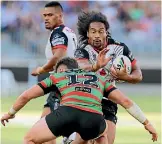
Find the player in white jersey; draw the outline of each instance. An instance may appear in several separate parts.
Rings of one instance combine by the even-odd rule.
[[[39,67],[33,70],[32,75],[35,76],[36,76],[43,73],[50,72],[54,71],[54,67],[59,59],[66,56],[74,57],[74,50],[76,49],[77,45],[77,39],[75,33],[69,28],[64,25],[63,14],[63,9],[60,3],[58,2],[50,2],[46,4],[44,9],[43,14],[46,29],[50,30],[51,32],[46,46],[45,53],[47,61],[48,62],[41,67]],[[55,91],[54,91],[50,93],[44,106],[44,110],[42,114],[42,118],[43,117],[53,111],[58,108],[59,104],[59,100]],[[47,143],[45,144],[55,144],[56,142],[55,140]]]
[[[86,69],[97,69],[95,64],[99,51],[100,51],[104,48],[108,47],[110,49],[107,54],[108,56],[112,56],[112,61],[111,61],[103,68],[98,71],[101,75],[105,77],[106,79],[114,84],[115,84],[115,79],[123,80],[128,82],[131,83],[137,83],[142,80],[142,75],[141,70],[131,52],[125,44],[123,43],[118,42],[111,38],[111,37],[108,31],[109,29],[109,24],[106,17],[102,13],[96,12],[88,12],[86,13],[82,12],[78,19],[78,32],[80,36],[78,47],[75,52],[75,58],[77,58],[80,63],[82,67],[86,65],[88,65],[88,67],[86,66]],[[116,116],[117,112],[117,104],[116,104],[109,100],[105,99],[103,99],[102,104],[103,113],[106,120],[108,124],[108,130],[107,134],[108,142],[109,144],[113,144],[114,142],[116,130],[116,126],[117,118]],[[113,59],[114,59],[119,55],[124,55],[128,57],[132,63],[132,71],[130,75],[127,74],[126,69],[122,71],[115,71],[111,68]]]

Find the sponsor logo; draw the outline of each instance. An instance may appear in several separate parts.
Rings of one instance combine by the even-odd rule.
[[[65,42],[65,38],[64,37],[60,37],[62,38],[52,39],[52,45],[54,46],[62,44],[66,43]]]
[[[75,91],[80,91],[84,92],[91,93],[91,88],[83,87],[75,87]]]

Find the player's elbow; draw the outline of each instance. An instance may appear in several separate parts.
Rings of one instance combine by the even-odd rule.
[[[141,74],[138,79],[138,82],[140,82],[144,79],[143,78],[142,74]]]
[[[120,105],[126,109],[130,107],[131,105],[132,107],[133,102],[127,97],[125,97],[121,99],[120,104]]]
[[[25,91],[21,97],[21,101],[24,103],[29,102],[32,98],[28,93],[28,91]]]
[[[138,83],[142,81],[143,79],[143,77],[141,73],[137,78],[136,81],[136,83]]]
[[[143,78],[142,74],[132,80],[131,81],[132,84],[135,84],[140,82],[144,79]]]

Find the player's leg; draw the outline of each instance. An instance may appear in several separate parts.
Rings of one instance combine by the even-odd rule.
[[[108,125],[107,136],[108,144],[113,144],[115,140],[116,130],[117,116],[116,117],[117,111],[117,104],[116,104],[109,100],[103,99],[102,102],[102,110],[106,121]]]
[[[51,113],[51,111],[49,107],[44,107],[41,117],[42,118]]]
[[[73,144],[89,144],[88,141],[84,141],[78,133],[76,133],[76,136],[74,141],[70,143]]]
[[[49,114],[53,111],[55,110],[53,109],[57,109],[59,104],[59,100],[56,98],[55,93],[56,92],[51,92],[48,97],[46,101],[46,104],[44,105],[44,109],[42,113],[42,116],[40,117],[43,117]],[[51,140],[51,141],[43,143],[44,144],[56,144],[56,140]]]
[[[94,139],[94,143],[92,144],[108,144],[107,132],[108,130],[108,125],[105,119],[106,126],[105,130],[102,134],[101,133],[99,137]]]
[[[68,107],[62,106],[60,106],[60,107],[53,112],[52,112],[48,115],[37,122],[31,129],[26,136],[24,140],[26,143],[27,144],[30,142],[41,144],[41,143],[49,141],[56,138],[57,137],[62,135],[63,136],[68,136],[72,133],[76,131],[76,127],[77,127],[75,120],[76,122],[76,118],[75,109],[72,109]]]
[[[51,111],[49,107],[44,107],[41,117],[42,118],[51,113]],[[45,144],[56,144],[56,140],[54,140],[56,139],[52,140],[48,142],[42,143]]]
[[[107,124],[108,124],[108,128],[107,135],[108,144],[113,144],[115,140],[116,130],[116,124],[113,122],[109,120],[106,120]]]
[[[107,125],[105,120],[103,116],[99,114],[87,112],[83,112],[85,113],[81,114],[82,117],[81,117],[79,122],[80,128],[78,132],[83,140],[87,140],[98,139],[99,142],[99,139],[101,143],[101,139],[104,139],[104,137],[100,138],[100,137],[105,135],[107,131]]]
[[[73,141],[69,144],[76,144],[80,142],[83,142],[84,141],[78,133],[76,133],[74,141]],[[93,139],[91,140],[86,141],[87,143],[88,144],[94,144],[95,142],[95,140]]]
[[[103,135],[96,139],[95,140],[93,144],[108,144],[107,133],[108,132],[104,133]]]
[[[47,123],[45,119],[45,117],[41,119],[29,130],[29,131],[24,138],[24,144],[40,144],[47,141],[54,139],[56,139],[56,137],[51,131],[48,127]]]

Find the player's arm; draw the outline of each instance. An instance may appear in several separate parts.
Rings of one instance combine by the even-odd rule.
[[[50,92],[54,86],[51,79],[50,78],[46,78],[45,80],[39,83],[37,84],[39,85],[35,85],[29,89],[25,91],[18,97],[13,105],[10,109],[8,113],[4,115],[1,119],[1,123],[5,126],[5,121],[8,121],[8,119],[14,118],[16,113],[21,109],[31,100],[44,95],[45,94]]]
[[[96,72],[97,71],[101,68],[105,66],[111,59],[112,57],[105,58],[107,57],[105,57],[107,52],[110,50],[107,48],[106,48],[104,49],[103,50],[99,52],[96,63],[94,64],[95,65],[91,64],[90,59],[90,57],[88,53],[85,49],[76,49],[75,54],[75,58],[76,58],[78,63],[79,63],[80,68],[87,70]]]
[[[62,32],[60,33],[56,33],[52,34],[50,39],[52,54],[53,52],[53,57],[45,64],[41,67],[36,68],[36,70],[32,72],[33,77],[34,76],[47,72],[53,71],[54,69],[54,67],[58,61],[60,59],[65,56],[66,56],[68,41],[68,39],[66,35]]]
[[[128,77],[126,81],[130,83],[137,83],[141,81],[142,81],[142,73],[139,65],[137,61],[134,57],[132,53],[129,49],[125,44],[123,44],[124,48],[123,55],[127,56],[130,60],[132,65],[132,71],[130,75],[128,75]]]
[[[137,83],[141,81],[142,81],[142,73],[139,65],[134,57],[132,53],[127,46],[123,43],[119,44],[124,47],[123,54],[123,55],[127,56],[130,60],[132,65],[132,70],[131,74],[127,74],[126,69],[126,65],[124,70],[123,68],[123,71],[117,71],[117,69],[114,73],[114,71],[111,71],[113,76],[120,80],[122,80],[126,81],[130,83]]]
[[[126,109],[127,112],[142,124],[144,125],[145,129],[149,131],[152,135],[152,139],[153,141],[157,141],[157,133],[153,126],[152,125],[146,117],[144,113],[142,111],[139,106],[138,106],[131,100],[127,97],[120,91],[109,83],[107,82],[106,81],[105,90],[105,95],[107,95],[107,98],[112,101],[118,104],[119,104]]]

